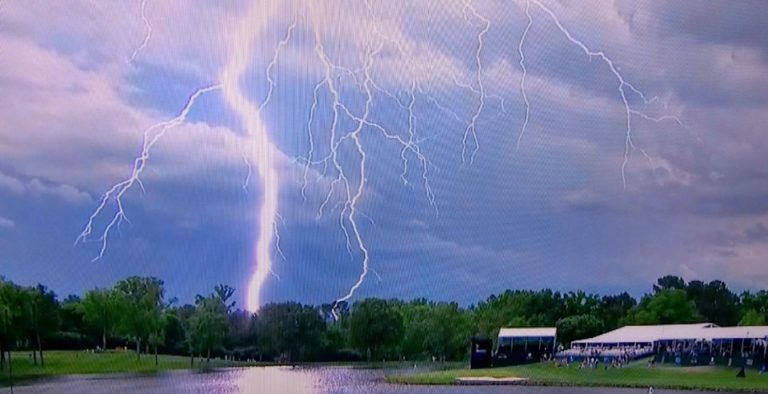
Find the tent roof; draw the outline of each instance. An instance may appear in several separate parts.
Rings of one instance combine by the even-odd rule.
[[[538,327],[536,328],[501,328],[499,332],[499,337],[556,337],[556,327]]]
[[[670,325],[626,326],[592,338],[572,342],[581,345],[623,343],[649,343],[661,340],[721,340],[746,338],[747,339],[768,339],[768,326],[752,326],[720,327],[711,323],[700,323],[696,324]]]
[[[711,323],[699,323],[695,324],[663,325],[629,326],[625,326],[620,328],[589,339],[574,341],[575,344],[599,344],[622,343],[649,343],[660,340],[673,339],[694,339],[705,338],[702,334],[702,330],[709,330],[717,326]]]
[[[768,326],[739,326],[737,327],[720,327],[712,328],[702,331],[702,339],[712,340],[725,339],[738,339],[742,338],[757,339],[763,339],[768,338]]]

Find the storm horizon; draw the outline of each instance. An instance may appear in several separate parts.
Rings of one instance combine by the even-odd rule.
[[[768,251],[768,143],[768,43],[757,37],[768,2],[739,3],[622,1],[582,3],[538,0],[393,3],[372,1],[328,4],[297,1],[275,4],[143,1],[103,4],[0,3],[0,227],[0,275],[25,286],[43,282],[62,297],[109,285],[128,275],[155,276],[165,281],[167,292],[185,303],[221,282],[236,287],[237,305],[253,310],[268,302],[290,300],[316,304],[373,297],[454,301],[466,306],[508,289],[582,290],[601,294],[627,291],[636,298],[649,291],[656,278],[672,273],[688,280],[722,280],[737,291],[768,288],[764,257]]]

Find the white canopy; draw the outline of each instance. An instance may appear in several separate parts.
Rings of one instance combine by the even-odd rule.
[[[667,325],[625,326],[593,338],[575,341],[572,344],[579,345],[626,344],[643,343],[650,343],[669,340],[701,340],[705,341],[735,339],[768,339],[768,326],[755,326],[721,327],[711,323],[698,323],[697,324]]]
[[[552,327],[538,327],[536,328],[501,328],[498,336],[499,338],[520,337],[556,337],[556,328]]]
[[[764,339],[768,338],[768,326],[739,326],[737,327],[720,327],[712,328],[702,332],[704,334],[703,338],[709,340],[741,339],[743,338],[748,339]]]
[[[625,326],[589,339],[574,341],[573,344],[584,345],[596,345],[622,343],[626,344],[643,343],[650,343],[661,340],[668,340],[699,339],[704,338],[702,330],[707,330],[717,326],[711,323],[698,323],[696,324],[664,325]]]

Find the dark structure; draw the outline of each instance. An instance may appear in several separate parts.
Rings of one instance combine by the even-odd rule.
[[[657,364],[673,364],[679,366],[706,366],[721,365],[731,367],[761,370],[768,367],[768,326],[749,326],[721,327],[711,323],[695,323],[691,324],[625,326],[593,338],[573,341],[570,349],[558,352],[557,357],[571,362],[591,358],[597,358],[605,362],[618,357],[630,360],[652,356]]]
[[[504,328],[500,329],[498,339],[498,344],[493,362],[495,366],[527,364],[541,361],[551,359],[554,354],[556,341],[556,329],[553,327],[543,327],[539,328]]]
[[[768,364],[768,340],[764,339],[740,338],[698,340],[681,340],[660,342],[657,346],[655,358],[658,363],[674,363],[680,366],[718,365],[737,367],[745,367],[749,369],[761,369]]]
[[[476,336],[471,339],[470,369],[490,368],[492,364],[492,350],[493,344],[491,339],[484,337]]]

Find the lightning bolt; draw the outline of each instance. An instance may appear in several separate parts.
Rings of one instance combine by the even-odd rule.
[[[99,254],[91,261],[96,261],[102,258],[107,248],[109,235],[113,228],[120,225],[124,221],[128,221],[122,199],[127,191],[137,184],[145,192],[140,176],[144,170],[149,159],[153,147],[169,130],[183,123],[195,102],[201,95],[221,88],[222,86],[218,84],[198,89],[190,96],[177,116],[170,120],[155,124],[144,130],[143,145],[140,155],[135,158],[130,176],[110,188],[103,196],[95,210],[90,215],[85,227],[75,241],[75,245],[82,241],[86,241],[93,231],[95,220],[106,208],[110,202],[114,201],[115,212],[108,224],[106,225],[98,239],[101,243]]]
[[[627,184],[626,177],[626,167],[629,160],[630,150],[637,150],[650,161],[651,158],[646,151],[634,144],[632,137],[632,114],[637,115],[649,120],[673,120],[682,125],[681,120],[673,116],[666,116],[662,118],[653,118],[640,111],[631,108],[628,97],[628,93],[633,93],[646,104],[652,103],[656,98],[648,99],[643,92],[636,88],[624,78],[615,65],[614,61],[602,51],[592,50],[580,40],[573,36],[553,11],[538,0],[526,0],[526,14],[529,18],[529,22],[521,39],[519,49],[522,55],[522,46],[532,21],[529,9],[531,1],[552,19],[555,25],[567,40],[579,48],[591,59],[596,56],[606,64],[618,83],[617,88],[625,110],[625,145],[623,161],[621,167],[622,188],[626,189]],[[523,81],[521,87],[526,103],[527,110],[528,104]],[[525,126],[519,135],[518,142],[522,137]],[[521,64],[524,68],[524,56],[521,57]],[[525,125],[527,125],[527,113]]]
[[[335,310],[338,303],[351,297],[367,275],[368,269],[369,253],[363,241],[356,220],[355,213],[357,209],[357,203],[362,195],[363,186],[365,181],[365,153],[359,140],[359,133],[355,138],[355,143],[361,158],[360,171],[360,185],[353,198],[350,182],[344,170],[339,161],[338,152],[338,147],[350,135],[337,139],[337,129],[339,122],[340,110],[342,106],[334,75],[335,67],[327,54],[323,45],[318,27],[315,25],[313,30],[315,38],[315,52],[323,67],[325,77],[315,86],[315,97],[311,111],[311,115],[315,113],[317,101],[317,92],[320,87],[327,86],[332,100],[332,117],[330,127],[330,154],[320,162],[330,161],[336,171],[337,175],[332,182],[325,199],[319,207],[318,216],[322,215],[324,207],[328,204],[338,184],[342,186],[346,202],[340,215],[339,222],[345,237],[347,249],[351,256],[350,235],[344,219],[351,223],[360,250],[363,254],[363,270],[358,280],[345,297],[339,298],[333,305],[332,310],[335,318]],[[366,112],[370,107],[370,102],[366,101]],[[362,128],[362,122],[358,122],[358,129]],[[310,116],[309,124],[311,124],[314,117]],[[367,58],[366,66],[371,59]],[[307,166],[313,164],[308,161]],[[310,3],[313,7],[316,3]]]
[[[525,13],[528,21],[519,42],[518,49],[520,59],[519,63],[521,68],[522,73],[520,83],[520,87],[521,95],[523,99],[525,107],[525,114],[523,124],[516,143],[516,150],[519,150],[521,142],[523,138],[529,121],[530,113],[530,103],[527,96],[525,85],[525,81],[527,74],[527,69],[525,65],[525,55],[523,49],[524,42],[533,23],[532,17],[530,13],[530,0],[526,0]]]
[[[485,105],[485,89],[482,78],[483,68],[481,60],[481,55],[484,48],[484,38],[490,29],[490,20],[479,14],[469,0],[464,0],[464,6],[463,10],[465,18],[468,22],[467,11],[471,12],[473,16],[482,22],[483,26],[477,36],[478,43],[475,55],[476,67],[476,82],[478,86],[478,92],[479,102],[474,113],[471,117],[469,124],[465,130],[462,142],[462,161],[466,162],[467,140],[471,136],[474,148],[470,155],[470,163],[473,162],[476,154],[479,150],[479,143],[476,130],[476,123]]]
[[[276,240],[275,245],[279,254],[285,256],[280,248],[275,219],[279,216],[277,212],[277,201],[279,180],[273,161],[276,151],[260,118],[260,112],[271,99],[274,83],[272,72],[280,51],[289,41],[297,21],[290,25],[286,36],[279,44],[266,71],[269,86],[267,98],[258,106],[249,101],[240,88],[239,82],[246,71],[252,56],[252,44],[260,30],[253,26],[267,26],[266,12],[254,6],[236,31],[232,55],[220,76],[221,83],[201,88],[193,93],[177,116],[170,120],[152,125],[144,131],[143,147],[140,155],[135,159],[131,175],[108,190],[90,216],[83,230],[77,238],[75,244],[88,240],[94,229],[94,222],[105,210],[110,202],[114,202],[115,212],[98,239],[101,243],[100,252],[92,261],[100,260],[106,251],[110,233],[115,227],[128,220],[123,203],[124,194],[136,184],[145,192],[140,177],[151,155],[152,148],[169,130],[185,122],[189,111],[200,96],[211,91],[221,89],[225,100],[240,116],[252,144],[248,155],[243,157],[248,167],[248,174],[242,188],[246,190],[251,174],[251,163],[248,157],[252,158],[263,186],[264,193],[260,209],[259,232],[255,253],[256,267],[248,287],[248,309],[255,311],[260,305],[260,290],[267,274],[271,273],[277,277],[272,270],[271,251],[273,236]],[[147,27],[147,33],[141,46],[135,50],[131,57],[132,61],[146,44],[151,36],[151,28],[145,14],[146,0],[142,4],[142,17]]]
[[[507,113],[503,96],[490,94],[485,87],[483,56],[487,34],[491,28],[491,20],[479,13],[470,0],[461,2],[463,18],[471,28],[478,29],[470,84],[463,82],[453,75],[454,86],[471,91],[476,98],[469,119],[464,119],[429,93],[429,89],[417,81],[415,70],[410,70],[407,86],[397,91],[373,77],[374,66],[385,47],[392,45],[404,60],[412,57],[408,47],[373,24],[374,35],[366,37],[362,67],[354,69],[335,63],[323,44],[320,28],[323,23],[315,9],[324,3],[308,2],[311,26],[314,34],[314,53],[322,70],[322,77],[315,83],[306,128],[309,145],[307,156],[295,159],[304,165],[301,194],[306,203],[310,169],[322,165],[321,177],[332,171],[332,180],[316,215],[321,218],[327,210],[333,212],[339,210],[338,223],[344,236],[346,249],[353,260],[356,251],[361,258],[361,270],[355,281],[334,303],[334,316],[336,305],[353,297],[370,272],[382,279],[371,266],[371,254],[359,222],[361,217],[375,225],[360,207],[368,181],[369,150],[366,144],[367,136],[381,138],[398,146],[402,168],[400,179],[405,186],[418,175],[429,205],[439,214],[428,173],[432,165],[423,152],[421,143],[440,134],[420,138],[417,128],[417,108],[430,104],[463,125],[462,162],[472,164],[480,148],[477,131],[477,123],[491,99],[500,101],[501,113]],[[96,261],[104,256],[111,231],[127,219],[123,203],[124,194],[135,185],[144,190],[140,177],[149,159],[152,148],[167,131],[184,122],[197,97],[214,90],[221,90],[225,102],[238,114],[250,144],[242,155],[248,169],[242,188],[246,193],[251,179],[256,176],[264,191],[259,206],[258,233],[254,253],[254,270],[247,289],[247,308],[255,312],[259,307],[262,286],[270,273],[279,279],[273,270],[272,252],[286,259],[280,244],[278,220],[285,224],[278,212],[279,176],[274,158],[279,154],[261,117],[262,112],[271,101],[276,85],[274,73],[281,52],[291,41],[297,22],[296,16],[276,46],[265,71],[267,91],[262,101],[256,102],[248,98],[242,84],[252,60],[261,54],[255,53],[257,38],[270,26],[273,13],[280,8],[276,1],[254,5],[233,29],[230,55],[219,77],[220,83],[195,90],[175,118],[151,126],[145,130],[142,151],[134,161],[130,176],[110,188],[103,196],[75,243],[88,240],[94,229],[94,221],[113,204],[114,212],[98,239],[102,243]],[[628,96],[639,97],[647,106],[658,98],[649,99],[624,78],[612,60],[604,52],[591,49],[564,27],[555,13],[538,0],[526,0],[524,11],[528,21],[517,46],[521,70],[520,91],[525,107],[523,122],[515,149],[519,148],[529,123],[531,106],[526,89],[527,68],[524,46],[534,20],[531,10],[531,3],[547,14],[567,40],[581,49],[590,58],[597,57],[607,65],[617,82],[617,89],[625,109],[626,121],[624,158],[621,168],[622,183],[626,189],[626,168],[631,150],[637,150],[650,160],[650,156],[641,148],[636,146],[632,138],[632,116],[653,122],[672,121],[684,126],[678,117],[668,115],[653,117],[631,106]],[[371,114],[378,97],[393,101],[402,113],[406,124],[401,130],[393,130],[373,120]],[[324,90],[329,94],[331,115],[328,131],[330,135],[327,151],[318,155],[315,136],[318,126],[315,119],[321,104],[319,97]],[[356,113],[342,101],[341,90],[349,82],[361,91],[365,98],[363,107]],[[141,17],[146,27],[144,39],[129,59],[130,64],[147,45],[153,30],[146,16],[147,0],[141,2]],[[349,147],[356,160],[355,172],[343,167],[340,151]],[[410,160],[416,160],[421,174],[411,176]],[[340,130],[343,120],[352,120],[353,127],[347,131]],[[370,1],[365,0],[369,16],[376,19]]]
[[[268,11],[254,5],[235,29],[231,55],[221,74],[222,90],[225,102],[238,113],[251,143],[249,154],[262,185],[263,192],[258,223],[259,232],[255,250],[255,269],[248,286],[247,295],[247,309],[255,312],[260,306],[261,289],[267,277],[272,272],[272,241],[279,236],[276,231],[276,220],[279,216],[277,211],[278,205],[279,177],[274,161],[277,151],[270,138],[266,127],[261,118],[261,111],[271,99],[274,83],[271,72],[276,62],[280,51],[289,42],[296,20],[289,27],[286,36],[278,45],[266,72],[269,86],[267,96],[259,106],[249,100],[241,88],[241,81],[247,70],[251,60],[255,57],[253,52],[255,39],[267,25],[270,17],[275,8],[275,4],[267,4]],[[277,242],[278,253],[283,254]]]
[[[365,186],[367,182],[367,151],[362,138],[364,131],[372,131],[388,140],[396,143],[401,147],[400,156],[403,166],[400,177],[404,184],[408,185],[408,155],[414,155],[421,165],[421,176],[425,192],[430,205],[437,211],[434,194],[429,184],[428,170],[431,164],[421,151],[415,128],[417,93],[423,91],[412,77],[407,93],[408,101],[403,101],[395,94],[376,82],[372,75],[372,69],[375,59],[381,52],[385,43],[391,43],[404,56],[406,51],[401,44],[374,27],[374,31],[381,40],[377,43],[369,42],[366,47],[361,82],[356,76],[356,72],[334,63],[325,50],[319,30],[315,24],[315,52],[324,70],[324,77],[315,84],[307,127],[310,144],[308,157],[304,160],[305,168],[301,194],[306,198],[305,191],[309,166],[323,164],[325,170],[329,164],[334,170],[336,175],[318,211],[318,217],[322,216],[337,190],[342,193],[342,208],[339,215],[339,224],[345,238],[348,253],[353,256],[352,245],[362,256],[362,269],[357,279],[347,291],[334,302],[334,316],[336,305],[353,297],[371,270],[380,278],[378,274],[370,267],[370,252],[365,243],[357,217],[370,218],[360,211],[359,204],[364,195]],[[332,101],[331,105],[332,113],[330,128],[329,154],[318,160],[314,160],[313,124],[318,105],[318,93],[324,88],[328,90]],[[374,90],[395,101],[406,114],[407,126],[405,138],[369,118],[374,101]],[[356,86],[360,87],[366,98],[362,114],[357,115],[342,102],[335,77],[337,72],[351,76]],[[359,158],[357,178],[351,178],[339,161],[339,150],[344,143],[351,145]],[[352,131],[342,134],[338,132],[339,120],[343,116],[351,119],[356,124]],[[365,2],[372,17],[373,13],[369,0]]]
[[[360,157],[359,178],[357,187],[352,198],[345,208],[348,212],[348,220],[351,225],[354,236],[358,247],[362,253],[363,257],[362,265],[363,269],[358,279],[349,290],[347,294],[338,299],[335,304],[348,300],[354,295],[354,293],[362,284],[369,271],[369,251],[366,245],[363,241],[356,218],[358,209],[357,205],[363,194],[366,177],[366,162],[367,156],[360,138],[360,134],[367,121],[369,116],[373,98],[371,91],[371,82],[370,69],[375,55],[381,50],[381,45],[372,53],[369,48],[366,55],[365,70],[365,79],[364,86],[366,94],[363,117],[359,118],[357,126],[350,136]]]
[[[128,63],[132,63],[141,51],[147,46],[152,34],[152,27],[146,15],[146,7],[149,0],[142,0],[141,5],[141,18],[145,26],[145,35],[142,41],[138,47],[134,50],[132,54],[128,60]]]

